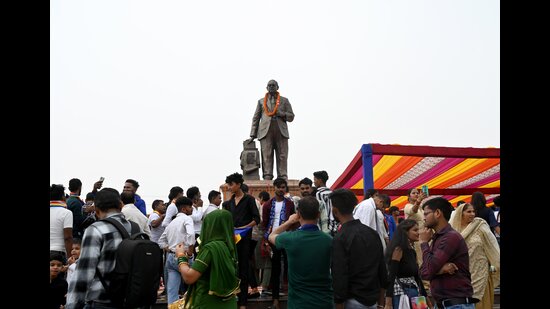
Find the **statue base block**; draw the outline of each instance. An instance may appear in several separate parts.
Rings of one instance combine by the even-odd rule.
[[[272,180],[245,180],[244,183],[248,185],[249,189],[248,195],[249,194],[257,198],[260,192],[265,191],[269,193],[272,198],[275,194],[275,188]],[[287,182],[289,191],[292,196],[301,196],[298,184],[300,180],[292,179],[288,179]],[[229,200],[231,197],[231,193],[225,183],[220,186],[220,191],[222,194],[223,201]]]

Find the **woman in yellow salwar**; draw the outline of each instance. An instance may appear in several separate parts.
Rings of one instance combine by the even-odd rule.
[[[190,268],[187,255],[181,243],[176,248],[176,255],[178,259],[178,267],[183,279],[190,286],[183,299],[169,305],[169,309],[176,308],[207,308],[229,308],[233,309],[237,307],[237,300],[236,295],[239,291],[239,283],[236,250],[232,214],[226,210],[216,210],[205,216],[200,233],[200,243],[198,253]]]
[[[477,309],[492,309],[494,302],[494,287],[499,285],[500,277],[500,250],[495,236],[492,232],[487,222],[483,219],[479,217],[475,217],[475,210],[473,205],[466,203],[457,207],[451,220],[450,225],[463,236],[468,247],[469,257],[469,265],[474,292],[473,297],[480,300],[475,307]]]

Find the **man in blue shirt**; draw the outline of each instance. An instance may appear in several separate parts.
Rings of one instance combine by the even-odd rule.
[[[139,187],[139,183],[135,180],[131,179],[127,179],[125,182],[123,189],[123,192],[129,192],[134,193],[135,197],[135,200],[134,204],[144,215],[148,215],[146,213],[146,204],[144,200],[140,198],[140,196],[136,194],[136,192]]]

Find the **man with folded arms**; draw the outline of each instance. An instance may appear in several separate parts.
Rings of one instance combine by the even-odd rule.
[[[469,258],[467,245],[461,234],[453,229],[448,223],[453,207],[447,200],[441,197],[437,197],[426,201],[423,207],[425,224],[420,231],[420,240],[423,257],[423,262],[420,268],[421,279],[430,280],[430,290],[438,309],[446,308],[461,309],[474,309],[478,300],[472,297],[473,293],[469,268]],[[432,240],[431,244],[427,243]]]

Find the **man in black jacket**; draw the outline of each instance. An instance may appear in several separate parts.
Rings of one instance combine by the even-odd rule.
[[[371,228],[361,223],[358,219],[354,219],[352,213],[358,202],[354,193],[347,189],[337,189],[329,195],[332,206],[333,215],[341,224],[341,228],[333,238],[332,267],[334,298],[336,309],[341,309],[360,304],[368,308],[383,307],[385,300],[384,296],[387,279],[387,269],[384,261],[382,244],[377,232]]]

